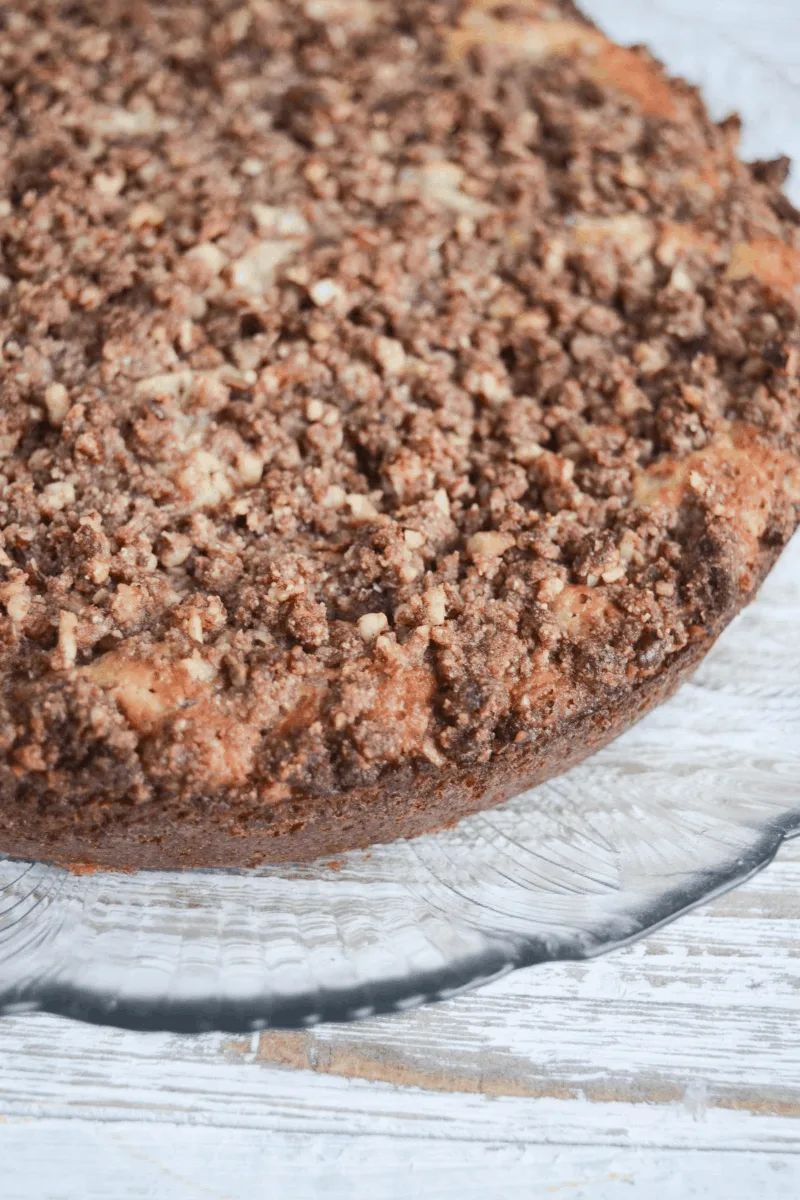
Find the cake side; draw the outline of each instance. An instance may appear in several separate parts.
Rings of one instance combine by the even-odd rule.
[[[581,763],[671,696],[705,656],[734,613],[721,618],[718,628],[699,634],[658,673],[605,698],[602,707],[577,714],[561,723],[540,746],[531,741],[507,745],[496,760],[440,772],[405,763],[384,774],[379,783],[332,795],[302,795],[277,801],[272,806],[237,810],[236,797],[197,798],[190,808],[177,812],[166,805],[158,812],[129,809],[108,822],[74,822],[70,829],[57,817],[51,828],[47,815],[20,820],[4,839],[4,852],[12,858],[46,860],[80,873],[95,869],[187,869],[205,867],[250,868],[269,863],[313,861],[395,840],[439,832],[472,813],[488,809]],[[762,578],[775,563],[769,559],[761,564]]]
[[[735,122],[713,125],[693,88],[669,78],[646,52],[615,47],[568,5],[333,3],[140,7],[124,20],[112,5],[76,4],[66,16],[24,2],[9,19],[4,55],[15,103],[0,118],[8,197],[1,201],[3,378],[0,435],[0,848],[15,854],[120,865],[228,865],[313,856],[435,828],[567,767],[667,694],[749,596],[796,526],[800,501],[800,218],[780,191],[786,164],[738,162]]]

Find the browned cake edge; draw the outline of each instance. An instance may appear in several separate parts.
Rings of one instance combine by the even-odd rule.
[[[579,764],[671,696],[699,664],[726,626],[753,598],[785,547],[762,548],[755,569],[756,584],[718,617],[715,623],[678,653],[657,675],[621,689],[600,707],[561,724],[544,744],[508,744],[499,758],[448,771],[424,771],[409,763],[387,772],[377,785],[353,789],[345,795],[314,797],[306,795],[271,806],[242,832],[229,833],[214,816],[215,800],[196,805],[190,817],[175,820],[174,809],[150,810],[139,828],[112,826],[93,836],[64,836],[62,829],[50,840],[44,822],[31,837],[21,830],[3,834],[3,852],[11,858],[45,860],[84,874],[96,868],[141,869],[241,868],[281,862],[307,862],[403,838],[438,832],[477,811],[490,808]]]
[[[0,848],[13,857],[45,859],[80,869],[94,865],[119,868],[232,867],[329,857],[354,848],[438,830],[565,770],[597,750],[673,692],[707,652],[718,635],[757,590],[788,536],[786,521],[767,532],[768,497],[761,488],[780,489],[778,475],[793,466],[797,457],[759,449],[755,430],[738,425],[728,438],[719,436],[706,451],[654,466],[641,479],[639,502],[647,507],[654,501],[678,509],[687,486],[702,495],[717,486],[719,503],[709,510],[734,540],[733,565],[747,569],[728,596],[715,595],[705,624],[690,630],[691,641],[654,674],[581,699],[564,691],[565,709],[573,700],[579,704],[578,716],[559,716],[537,741],[497,743],[489,760],[439,767],[408,758],[385,768],[376,782],[324,794],[312,792],[313,782],[274,802],[265,795],[257,802],[234,789],[200,798],[187,793],[177,798],[154,792],[145,804],[122,785],[104,794],[103,766],[97,770],[100,787],[91,804],[65,811],[68,793],[55,786],[49,809],[24,773],[32,769],[19,759],[20,820],[11,807]],[[796,294],[797,259],[780,241],[760,238],[733,245],[727,278],[734,281],[756,274],[769,289]],[[616,86],[639,63],[635,53],[604,43],[599,49],[614,54],[609,64],[601,53],[596,64],[602,80],[609,71]],[[570,23],[550,22],[548,46],[571,51],[576,36]],[[645,96],[650,111],[662,116],[676,103],[668,84]],[[488,35],[483,26],[456,31],[452,52],[463,52]],[[99,686],[112,686],[115,661],[99,669],[78,667]],[[614,222],[588,220],[585,237],[606,239]],[[516,33],[502,22],[492,24],[499,42],[515,44]],[[628,92],[643,105],[639,75],[634,71]],[[75,647],[57,669],[75,667]],[[717,244],[705,241],[702,253],[713,254]],[[595,644],[603,644],[603,627],[593,632]],[[754,454],[751,472],[743,469]],[[694,483],[695,467],[703,467]]]

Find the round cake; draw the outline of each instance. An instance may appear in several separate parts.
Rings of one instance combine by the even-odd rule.
[[[83,0],[67,5],[21,0],[0,13],[0,388],[0,852],[67,863],[138,867],[231,866],[313,858],[440,828],[568,768],[672,691],[753,592],[793,532],[800,507],[800,216],[781,192],[788,163],[738,161],[736,118],[713,124],[694,88],[670,78],[645,50],[615,47],[568,3],[393,0]]]

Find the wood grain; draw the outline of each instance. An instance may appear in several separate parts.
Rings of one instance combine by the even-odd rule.
[[[795,1161],[784,1155],[740,1152],[660,1151],[614,1147],[546,1146],[478,1141],[441,1143],[422,1138],[312,1139],[296,1134],[272,1134],[267,1142],[259,1131],[228,1130],[210,1142],[206,1130],[188,1127],[178,1129],[121,1122],[101,1131],[90,1123],[48,1121],[35,1128],[15,1123],[3,1145],[13,1163],[10,1184],[6,1173],[4,1200],[109,1200],[110,1196],[134,1200],[285,1200],[498,1200],[563,1197],[567,1200],[625,1200],[641,1196],[647,1200],[751,1200],[760,1195],[769,1199],[796,1196],[798,1177]],[[26,1178],[39,1180],[40,1191],[27,1190]],[[42,1160],[43,1138],[47,1144],[49,1163]]]
[[[751,1200],[760,1194],[770,1200],[796,1195],[798,1179],[795,1160],[780,1154],[750,1154],[746,1152],[660,1151],[614,1147],[548,1146],[481,1141],[453,1142],[377,1137],[366,1140],[272,1134],[267,1142],[260,1132],[229,1129],[209,1140],[208,1131],[188,1126],[178,1129],[121,1122],[100,1131],[93,1123],[48,1121],[34,1127],[14,1123],[2,1145],[13,1165],[4,1182],[4,1200],[107,1200],[111,1196],[134,1200],[285,1200],[506,1200],[510,1197],[579,1200],[627,1200],[640,1196],[649,1200]],[[38,1180],[39,1190],[28,1190],[27,1179]],[[42,1149],[45,1138],[50,1161],[43,1161]]]
[[[741,889],[637,944],[591,963],[553,964],[518,973],[477,993],[439,1006],[361,1025],[239,1039],[219,1035],[185,1038],[95,1029],[36,1014],[18,1014],[0,1022],[0,1195],[3,1200],[252,1200],[263,1196],[299,1200],[507,1200],[508,1196],[722,1200],[787,1199],[800,1192],[800,842],[786,844],[774,866]],[[702,82],[719,117],[737,105],[746,117],[744,153],[757,156],[800,151],[800,16],[794,0],[650,0],[585,0],[584,6],[615,38],[651,41],[673,67]],[[795,174],[793,196],[800,201],[800,179]]]
[[[147,1035],[72,1024],[40,1014],[19,1014],[0,1022],[0,1148],[4,1200],[69,1200],[107,1195],[92,1163],[124,1181],[112,1195],[185,1197],[270,1195],[300,1197],[499,1196],[498,1169],[506,1189],[538,1180],[535,1195],[630,1196],[632,1184],[648,1197],[673,1196],[671,1180],[684,1178],[683,1196],[725,1196],[790,1195],[800,1186],[800,1058],[797,1035],[800,982],[800,841],[786,844],[776,864],[749,884],[639,943],[593,962],[552,964],[523,971],[474,994],[433,1007],[353,1026],[324,1026],[304,1034],[266,1033],[253,1037]]]

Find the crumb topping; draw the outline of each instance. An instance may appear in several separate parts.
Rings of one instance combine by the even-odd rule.
[[[712,124],[695,90],[669,78],[645,51],[616,48],[566,4],[379,0],[208,0],[204,3],[18,0],[0,3],[0,795],[31,795],[64,813],[175,796],[188,803],[214,791],[262,806],[292,793],[336,794],[404,761],[430,772],[499,755],[657,672],[752,588],[763,548],[787,541],[800,507],[800,217],[781,192],[786,163],[739,163],[736,120]]]

